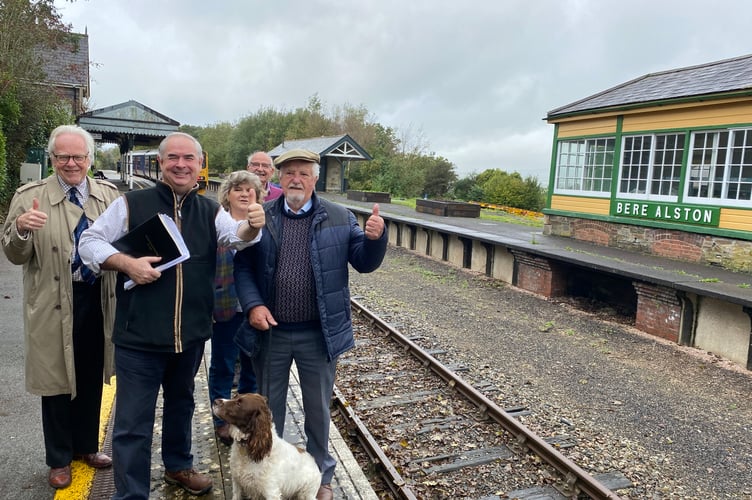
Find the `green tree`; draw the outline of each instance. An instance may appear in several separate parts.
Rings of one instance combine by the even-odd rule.
[[[337,131],[334,121],[326,115],[324,104],[316,93],[310,97],[306,108],[299,108],[294,111],[292,115],[292,121],[287,131],[287,139],[304,138],[337,135]]]
[[[247,116],[239,121],[229,138],[228,153],[227,160],[231,163],[224,168],[246,165],[247,156],[256,151],[269,151],[285,140],[293,137],[288,137],[288,131],[291,125],[293,118],[291,113],[277,110],[271,107],[259,109],[256,113]]]
[[[473,201],[480,202],[484,200],[485,198],[483,190],[478,181],[478,175],[474,173],[466,177],[458,180],[453,184],[449,194],[452,198],[463,201]]]
[[[457,180],[457,176],[454,170],[454,165],[448,160],[442,157],[429,156],[424,158],[424,174],[425,180],[422,192],[430,198],[445,198],[448,194],[451,186]]]
[[[385,127],[379,124],[372,124],[370,130],[372,137],[366,142],[360,142],[354,135],[353,138],[370,153],[373,159],[372,161],[366,161],[352,162],[349,167],[349,171],[347,176],[350,189],[366,191],[376,191],[376,181],[381,171],[388,169],[391,162],[395,156],[397,141],[395,131],[389,127]]]
[[[419,167],[420,157],[411,155],[394,155],[387,161],[382,163],[379,171],[374,181],[374,190],[384,192],[388,192],[397,197],[411,198],[420,196],[421,192],[425,183],[425,169]]]
[[[229,172],[240,169],[245,169],[246,162],[235,163],[230,156],[230,140],[234,129],[233,125],[227,122],[223,122],[204,128],[200,134],[200,141],[209,158],[209,163],[210,175]]]
[[[4,168],[0,181],[5,182],[0,188],[0,202],[7,202],[19,180],[19,165],[25,161],[28,149],[32,147],[44,147],[49,133],[54,126],[74,121],[72,115],[61,104],[53,89],[48,86],[31,84],[45,80],[41,55],[45,50],[54,48],[71,37],[69,26],[63,24],[52,0],[0,0],[0,128],[5,137]]]
[[[539,211],[543,206],[545,200],[544,192],[536,178],[531,175],[524,179],[518,172],[508,173],[498,169],[488,169],[477,176],[478,184],[483,188],[485,202],[509,206],[529,210]]]
[[[96,168],[99,170],[117,170],[117,164],[120,159],[120,152],[118,147],[104,147],[99,146],[96,155]]]

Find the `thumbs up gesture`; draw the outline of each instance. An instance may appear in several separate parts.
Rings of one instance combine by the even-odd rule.
[[[265,214],[262,205],[258,203],[255,190],[251,190],[249,193],[249,203],[247,211],[247,218],[249,226],[255,229],[261,229],[265,224]]]
[[[20,215],[16,219],[16,228],[19,233],[24,233],[41,229],[46,223],[48,217],[46,213],[39,210],[39,201],[37,198],[33,198],[32,203],[32,207]]]
[[[364,231],[367,238],[374,240],[379,239],[383,233],[385,224],[383,218],[379,214],[379,204],[374,204],[371,215],[369,217],[366,222]]]

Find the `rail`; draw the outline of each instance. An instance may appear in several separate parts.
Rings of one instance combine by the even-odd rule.
[[[561,487],[562,494],[572,497],[582,492],[597,500],[621,500],[620,496],[613,492],[562,454],[552,446],[489,399],[419,346],[410,340],[355,299],[351,299],[351,307],[358,314],[364,317],[375,327],[382,331],[390,338],[440,377],[448,384],[474,404],[486,415],[498,423],[508,432],[515,437],[517,446],[523,447],[531,451],[566,477],[566,484]]]

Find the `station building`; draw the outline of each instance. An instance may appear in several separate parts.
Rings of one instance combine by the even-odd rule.
[[[553,110],[547,114],[546,122],[555,125],[544,233],[564,236],[605,246],[621,248],[658,256],[718,266],[735,271],[752,273],[752,54],[739,57],[645,75]]]
[[[286,151],[299,148],[308,150],[320,154],[320,170],[319,179],[315,187],[316,191],[341,193],[347,191],[348,168],[351,162],[360,161],[369,161],[373,159],[366,150],[347,134],[343,135],[287,140],[278,145],[267,153],[275,159]]]

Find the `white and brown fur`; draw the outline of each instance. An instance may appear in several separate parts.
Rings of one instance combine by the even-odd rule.
[[[321,474],[312,456],[281,438],[276,433],[266,398],[258,394],[239,394],[229,400],[220,398],[214,401],[212,408],[215,414],[230,425],[230,434],[233,439],[230,455],[230,465],[233,487],[233,500],[241,500],[242,498],[315,500],[321,481]]]

